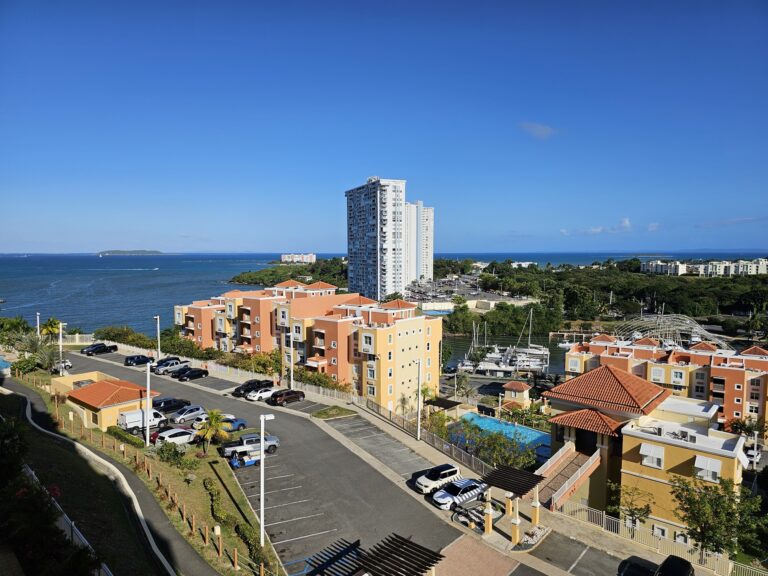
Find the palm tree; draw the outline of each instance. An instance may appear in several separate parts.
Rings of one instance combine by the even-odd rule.
[[[40,327],[40,332],[41,336],[47,337],[49,340],[58,335],[61,324],[59,320],[53,317],[49,317]]]
[[[476,396],[477,391],[469,382],[469,380],[466,374],[458,374],[456,381],[456,396],[464,397],[467,402],[473,397]]]
[[[50,344],[45,344],[39,348],[35,354],[35,358],[38,365],[43,369],[47,371],[51,370],[58,360],[58,352],[55,346]]]
[[[221,410],[210,410],[208,413],[208,418],[202,425],[200,429],[196,432],[196,436],[200,437],[204,443],[204,453],[206,453],[210,442],[215,439],[220,440],[226,440],[229,436],[228,428],[229,424],[224,422],[223,416]]]
[[[410,407],[410,401],[407,395],[403,392],[400,397],[398,401],[398,405],[400,409],[403,416],[405,416],[406,412]]]
[[[21,334],[15,345],[18,350],[31,354],[36,354],[43,344],[42,339],[38,337],[35,332],[30,332]]]

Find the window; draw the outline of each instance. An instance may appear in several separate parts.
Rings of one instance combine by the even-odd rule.
[[[688,545],[688,536],[683,532],[676,532],[675,535],[675,542]]]
[[[656,536],[662,538],[666,538],[667,536],[667,528],[660,526],[658,526],[654,525],[652,531],[654,536]]]
[[[261,336],[260,331],[255,331],[255,337],[259,337]]]
[[[391,395],[393,394],[393,386],[394,385],[390,384],[388,386],[388,394]]]
[[[337,380],[337,376],[336,374],[332,374],[331,376],[333,381],[336,381]]]
[[[664,449],[663,447],[651,444],[642,443],[640,447],[640,454],[643,456],[642,461],[642,465],[654,468],[663,469]]]
[[[375,377],[375,369],[373,368],[368,368],[367,371],[367,377],[370,379],[374,379]]]
[[[260,316],[255,316],[254,321],[256,323],[260,323]]]
[[[371,346],[372,344],[372,336],[370,335],[364,335],[363,340],[363,344],[366,346]]]
[[[735,390],[742,390],[742,385],[740,384],[735,384]]]
[[[696,385],[695,388],[695,393],[700,394],[704,394],[705,391],[704,386],[698,385]]]
[[[724,385],[725,383],[725,379],[720,377],[713,377],[712,379],[712,383],[718,385]]]
[[[91,415],[91,419],[92,423],[98,425],[98,413],[94,412],[92,412]]]
[[[431,336],[431,328],[429,325],[426,330],[426,334],[427,336]]]
[[[198,342],[202,342],[202,336],[198,336]]]
[[[428,373],[427,376],[427,382],[431,382],[431,373]]]
[[[390,368],[388,370],[388,378],[392,378],[393,376],[393,370],[394,369]]]
[[[568,367],[569,371],[574,372],[580,371],[579,370],[579,360],[577,359],[569,359]]]
[[[738,397],[735,398],[735,403],[737,404],[741,404],[742,402],[742,398]]]
[[[695,375],[696,380],[704,380],[706,375],[702,372],[697,372]]]
[[[201,329],[202,328],[202,324],[200,323],[198,323],[197,326],[198,329]]]
[[[564,427],[560,425],[555,424],[555,437],[556,441],[561,442],[565,441],[564,440]]]
[[[677,370],[673,370],[672,373],[672,378],[673,382],[677,380],[678,381],[682,381],[684,374],[682,371]]]
[[[739,411],[734,411],[733,413],[733,417],[736,418],[740,418],[741,416],[741,412]]]
[[[301,326],[299,325],[295,325],[294,328],[294,334],[300,335],[301,333]]]
[[[388,336],[388,343],[391,344],[393,343],[393,336],[394,335],[390,334]]]
[[[664,369],[662,368],[658,368],[654,367],[651,371],[651,380],[654,382],[661,382],[663,381],[664,373]]]
[[[717,459],[696,455],[694,462],[694,474],[701,479],[710,482],[718,482],[721,469],[721,461]]]
[[[389,361],[391,361],[393,357],[392,352],[393,351],[389,351],[388,353],[388,357],[387,357]]]
[[[756,392],[752,391],[754,392],[750,392],[750,400],[759,400],[760,398],[760,393],[758,392]]]
[[[427,368],[431,367],[431,358],[428,357],[426,363]]]
[[[337,347],[337,342],[334,340],[332,340],[331,343],[331,347],[332,349],[336,349]]]
[[[426,350],[429,351],[431,350],[431,345],[428,341],[426,345]]]
[[[284,310],[282,310],[281,313],[281,319],[284,320],[287,318],[287,312]]]
[[[332,357],[331,360],[331,364],[333,365],[337,365],[337,359],[336,357]]]
[[[371,385],[368,385],[367,388],[367,392],[368,396],[375,396],[376,392],[375,390],[375,386]]]
[[[255,351],[260,352],[261,350],[260,345],[256,345],[255,347]]]
[[[748,408],[748,412],[751,414],[759,414],[759,406],[757,405],[749,405]]]

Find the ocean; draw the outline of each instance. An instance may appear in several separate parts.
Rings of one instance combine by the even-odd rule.
[[[34,325],[36,311],[41,314],[42,321],[52,316],[86,332],[108,325],[125,325],[148,334],[154,334],[155,324],[152,316],[161,315],[161,327],[171,326],[174,305],[218,295],[235,287],[227,281],[240,272],[265,268],[272,261],[279,259],[279,254],[188,254],[145,256],[112,256],[100,258],[94,255],[9,254],[0,256],[0,301],[0,316],[22,316]],[[597,260],[629,258],[635,256],[647,257],[722,259],[753,258],[766,255],[762,253],[699,252],[652,254],[622,253],[517,253],[435,254],[436,258],[469,258],[482,261],[510,259],[536,262],[543,266],[547,263],[589,264]],[[332,257],[340,254],[318,254],[319,257]]]

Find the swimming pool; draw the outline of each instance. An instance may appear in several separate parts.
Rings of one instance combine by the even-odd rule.
[[[521,425],[499,420],[495,418],[487,417],[472,413],[468,413],[461,418],[476,425],[484,431],[491,433],[500,432],[509,438],[513,439],[527,447],[535,448],[538,459],[548,458],[551,454],[550,445],[550,434],[545,432]]]
[[[0,371],[6,370],[10,369],[11,365],[3,356],[0,356]]]

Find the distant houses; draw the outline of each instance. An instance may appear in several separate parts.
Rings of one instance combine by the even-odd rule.
[[[653,260],[641,263],[641,272],[652,274],[659,274],[675,276],[686,275],[693,275],[709,277],[730,276],[740,276],[768,274],[768,258],[759,258],[752,260],[722,261],[712,261],[700,263],[689,263],[677,261],[671,261]]]

